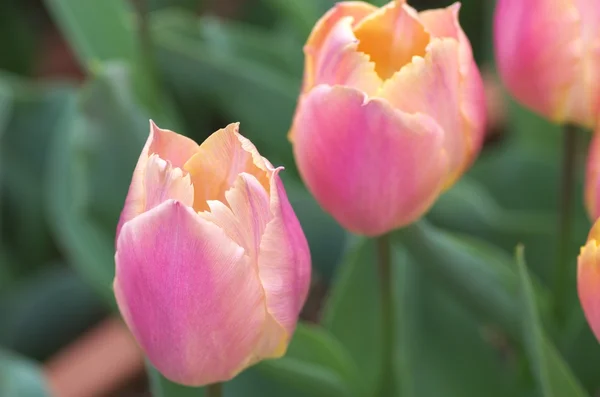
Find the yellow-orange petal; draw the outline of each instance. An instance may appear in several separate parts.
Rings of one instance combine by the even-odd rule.
[[[371,61],[375,63],[375,70],[382,80],[386,80],[411,61],[413,56],[424,56],[426,48],[430,40],[430,36],[425,30],[423,24],[419,21],[417,12],[413,8],[402,2],[393,1],[366,17],[355,27],[354,34],[359,41],[358,50],[368,55]]]
[[[226,202],[225,193],[232,185],[240,173],[245,172],[255,176],[260,183],[267,189],[269,185],[267,171],[265,164],[266,160],[260,157],[253,144],[238,133],[239,124],[235,123],[217,131],[207,138],[201,145],[196,154],[185,163],[183,169],[190,174],[195,193],[193,206],[196,211],[204,211],[209,209],[207,200],[216,200]]]

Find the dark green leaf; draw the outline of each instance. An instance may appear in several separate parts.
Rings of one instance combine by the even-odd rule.
[[[381,343],[381,310],[374,244],[369,240],[361,240],[347,255],[337,270],[337,275],[324,311],[322,323],[342,344],[348,351],[358,366],[367,395],[372,395],[377,389],[381,373],[381,354],[383,347]]]
[[[523,246],[517,248],[517,264],[518,268],[521,315],[523,332],[523,338],[528,355],[532,371],[535,376],[541,394],[545,397],[583,397],[588,395],[581,386],[578,381],[551,342],[545,334],[539,315],[533,287],[525,263],[523,253]]]

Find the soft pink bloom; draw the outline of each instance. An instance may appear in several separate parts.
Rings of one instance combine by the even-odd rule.
[[[125,321],[152,363],[168,378],[179,383],[196,386],[227,380],[258,360],[283,356],[294,330],[299,313],[306,299],[310,278],[310,254],[304,234],[288,200],[277,169],[258,153],[253,144],[238,133],[238,124],[232,124],[216,132],[200,145],[185,137],[152,124],[149,137],[137,164],[117,231],[116,274],[114,285],[116,299]]]
[[[597,0],[498,0],[494,20],[494,32],[496,59],[500,76],[511,93],[521,103],[554,122],[563,123],[574,123],[590,128],[596,124],[600,103],[600,9]]]
[[[600,217],[600,146],[600,126],[594,135],[594,136],[589,147],[589,152],[587,161],[585,187],[585,202],[588,213],[591,219],[595,221]]]
[[[596,221],[588,236],[588,240],[585,246],[581,248],[578,260],[578,267],[577,282],[579,299],[585,315],[588,322],[597,339],[600,339],[600,252],[599,248],[600,240],[600,221]]]
[[[444,9],[417,12],[402,0],[396,0],[380,8],[358,1],[338,3],[317,22],[305,46],[305,68],[302,92],[290,134],[299,170],[306,184],[322,206],[350,231],[367,235],[378,235],[413,222],[425,213],[444,189],[450,187],[470,165],[481,148],[485,122],[484,95],[481,77],[473,59],[470,44],[458,22],[459,3]]]

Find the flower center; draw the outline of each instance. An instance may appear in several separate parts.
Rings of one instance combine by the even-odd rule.
[[[400,2],[392,2],[366,18],[357,25],[354,31],[355,36],[359,41],[358,50],[368,55],[375,66],[375,70],[381,79],[386,80],[405,65],[411,62],[413,56],[424,56],[426,48],[430,40],[430,35],[425,31],[424,27],[418,19],[418,14],[410,7]]]

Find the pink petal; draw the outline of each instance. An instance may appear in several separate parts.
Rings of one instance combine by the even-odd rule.
[[[460,3],[456,3],[444,9],[428,10],[419,13],[419,17],[426,29],[433,37],[444,38],[453,38],[459,41],[459,56],[460,64],[459,69],[462,77],[461,84],[464,94],[461,109],[467,130],[472,131],[470,135],[472,140],[471,161],[476,157],[484,141],[487,110],[485,106],[485,94],[483,81],[478,68],[473,57],[471,45],[468,38],[460,26],[459,17]]]
[[[115,293],[119,307],[129,327],[152,363],[169,379],[182,384],[197,386],[230,379],[246,366],[253,357],[253,350],[258,342],[266,317],[263,291],[256,270],[243,248],[233,242],[219,227],[204,220],[190,208],[176,201],[169,200],[126,223],[119,237],[116,258]]]
[[[556,122],[571,122],[590,127],[595,125],[600,102],[600,75],[596,72],[600,66],[600,43],[597,39],[600,35],[600,13],[597,2],[589,0],[532,0],[525,2],[518,0],[498,0],[494,21],[494,34],[496,57],[499,73],[510,92],[527,107]]]
[[[460,71],[460,45],[458,41],[451,38],[442,39],[434,38],[429,46],[425,58],[415,58],[385,83],[379,95],[387,100],[396,108],[408,113],[422,113],[432,117],[444,130],[444,145],[449,161],[449,173],[446,186],[451,185],[462,173],[478,152],[481,145],[484,126],[479,118],[475,126],[474,119],[467,117],[466,109],[480,108],[484,106],[483,91],[472,92],[471,87],[464,84],[465,80]],[[479,73],[469,76],[480,80]]]
[[[600,196],[599,192],[600,186],[600,133],[596,132],[590,144],[586,170],[585,193],[585,200],[586,208],[590,217],[594,221],[600,217]]]
[[[266,295],[267,310],[273,317],[287,332],[287,341],[292,336],[301,310],[306,300],[309,288],[311,275],[311,260],[308,244],[299,222],[288,200],[283,184],[278,176],[279,168],[270,178],[270,210],[273,217],[266,226],[260,245],[260,254],[258,260],[259,275]]]
[[[422,114],[411,115],[392,108],[386,101],[377,98],[368,101],[364,94],[352,88],[317,86],[303,98],[294,122],[296,133],[294,152],[299,170],[306,184],[322,206],[339,222],[352,232],[368,235],[378,235],[413,222],[429,208],[439,193],[447,174],[447,159],[442,150],[443,131],[438,124],[429,117]]]
[[[595,239],[590,239],[585,246],[581,248],[581,252],[578,258],[578,266],[577,283],[579,299],[586,318],[597,339],[600,339],[600,264],[598,261],[598,241]]]
[[[325,73],[317,71],[323,69],[322,65],[332,63],[323,59],[335,56],[344,58],[338,53],[346,50],[346,61],[350,66],[354,63],[355,67],[347,67],[346,74],[364,62],[364,58],[358,55],[354,55],[344,47],[353,45],[356,40],[350,29],[371,13],[377,10],[375,6],[359,1],[347,1],[338,3],[317,22],[310,35],[304,48],[305,56],[305,66],[303,92],[310,90],[313,86],[319,84],[319,77]],[[342,20],[346,20],[341,26],[337,26]],[[332,33],[333,29],[337,32]],[[322,55],[326,53],[330,55]]]
[[[160,129],[154,122],[150,120],[150,131],[149,136],[137,162],[129,189],[117,228],[117,239],[124,223],[130,220],[158,203],[154,203],[148,208],[146,195],[149,189],[145,188],[146,179],[154,180],[158,183],[171,183],[167,181],[180,179],[179,174],[173,173],[174,168],[181,168],[185,162],[197,151],[198,145],[192,140],[169,130]],[[146,172],[148,160],[153,153],[159,158],[171,164],[167,166],[165,162],[158,166],[159,161],[155,162],[154,170],[147,177]],[[187,202],[186,195],[182,192],[183,196],[166,194],[164,198],[172,198]],[[162,191],[170,189],[163,187],[156,187]],[[184,183],[173,181],[174,186]]]

